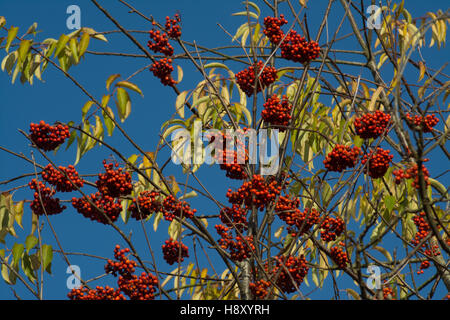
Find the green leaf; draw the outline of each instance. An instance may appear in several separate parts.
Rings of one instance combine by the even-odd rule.
[[[232,39],[232,42],[236,40],[240,37],[242,36],[245,31],[248,31],[249,27],[248,28],[248,23],[244,23],[238,28],[235,34]]]
[[[34,22],[28,29],[26,33],[26,35],[31,34],[36,35],[37,24],[38,26],[37,22]]]
[[[384,202],[386,206],[386,207],[390,213],[394,208],[396,203],[396,198],[394,196],[388,195],[384,198]]]
[[[15,67],[12,77],[12,84],[14,84],[18,74],[19,74],[20,68],[21,70],[22,63],[18,62]]]
[[[95,138],[96,138],[102,141],[104,136],[104,130],[103,125],[99,116],[95,115],[96,122],[94,131],[93,133]]]
[[[69,47],[72,54],[72,56],[75,62],[75,64],[77,64],[79,63],[78,46],[77,40],[75,38],[71,38],[69,42]]]
[[[77,136],[77,134],[76,130],[72,130],[71,134],[70,135],[69,139],[67,143],[66,149],[64,150],[68,150],[68,149],[74,141]]]
[[[18,48],[19,59],[20,61],[24,61],[30,49],[32,42],[32,40],[24,40],[20,42],[19,49]]]
[[[70,39],[68,35],[62,34],[59,39],[57,43],[56,48],[54,55],[55,57],[58,56],[65,47],[67,43]]]
[[[175,240],[179,238],[180,235],[183,230],[179,221],[175,220],[173,220],[170,224],[168,228],[168,234],[171,238]]]
[[[52,261],[53,257],[53,250],[51,245],[43,245],[42,248],[42,255],[43,269],[50,273],[47,269],[50,265]]]
[[[191,198],[198,196],[197,191],[196,193],[193,189],[192,191],[185,194],[178,199],[183,200]]]
[[[89,34],[85,33],[83,33],[80,40],[78,48],[79,56],[80,57],[82,57],[86,51],[89,45],[90,39],[90,38]]]
[[[161,220],[163,216],[162,212],[158,212],[155,216],[153,226],[154,231],[156,232],[158,227],[159,223]]]
[[[127,160],[129,160],[127,161],[134,165],[137,160],[139,156],[140,155],[135,154],[131,155]]]
[[[6,261],[4,261],[5,263],[1,265],[1,273],[4,280],[7,284],[9,284],[13,285],[14,283],[11,281],[9,273],[9,269],[7,265],[8,261],[8,259],[3,259]],[[4,255],[4,252],[3,253]]]
[[[39,217],[33,212],[31,216],[31,221],[32,219],[31,225],[32,225],[31,229],[31,233],[29,234],[34,234],[35,231],[37,227],[39,219]]]
[[[142,92],[138,86],[130,82],[126,81],[121,81],[115,84],[116,87],[122,87],[127,88],[134,91],[138,93],[143,97],[143,93]]]
[[[101,34],[98,34],[95,30],[91,28],[84,27],[78,30],[85,33],[87,33],[93,37],[94,38],[103,41],[108,42],[105,36]]]
[[[38,238],[31,234],[29,235],[28,235],[25,242],[26,251],[28,254],[30,250],[35,247],[38,243]]]
[[[122,210],[120,214],[120,215],[122,219],[125,224],[127,223],[131,213],[127,210],[131,201],[132,200],[124,199],[121,202]]]
[[[93,101],[87,101],[83,107],[82,110],[82,121],[84,122],[86,115],[89,110],[94,103]]]
[[[248,2],[248,5],[252,7],[256,10],[257,16],[260,16],[261,12],[260,8],[253,2],[249,1],[244,1],[242,2],[245,6]]]
[[[16,51],[10,53],[2,60],[1,67],[2,71],[6,70],[9,75],[11,75],[11,72],[14,65],[16,61],[18,56],[18,52]]]
[[[378,246],[375,246],[372,248],[380,252],[381,253],[387,258],[388,262],[392,262],[393,261],[392,257],[389,252],[389,251],[382,247]]]
[[[114,81],[115,80],[119,77],[120,77],[120,74],[113,74],[111,75],[110,75],[106,81],[106,89],[109,91],[110,86]]]
[[[117,90],[117,99],[116,104],[118,109],[119,117],[122,122],[126,121],[125,120],[129,115],[131,111],[131,103],[129,97],[129,96],[126,90],[120,87]]]
[[[247,16],[247,15],[253,18],[258,19],[258,15],[255,13],[250,11],[246,12],[248,11],[241,11],[243,12],[233,13],[232,16]]]
[[[107,129],[108,136],[111,136],[115,127],[115,124],[112,119],[113,119],[114,119],[114,114],[111,108],[109,107],[105,107],[105,108],[108,113],[102,111],[102,113],[105,125]],[[112,118],[111,120],[110,115]]]
[[[13,267],[17,267],[23,254],[24,250],[24,245],[22,244],[15,243],[13,246],[12,250],[13,260]]]
[[[64,55],[60,55],[62,56],[58,56],[59,66],[60,64],[61,69],[65,72],[67,72],[69,68],[69,66],[68,57]]]
[[[183,70],[178,64],[177,67],[177,83],[180,83],[182,81],[183,77]]]
[[[22,220],[24,211],[24,200],[17,202],[14,206],[14,218],[17,224],[22,228],[23,228],[22,224]]]
[[[22,269],[29,280],[34,283],[37,280],[34,273],[32,260],[31,260],[30,256],[26,253],[25,252],[22,261]]]
[[[211,63],[204,65],[204,69],[211,68],[223,68],[227,70],[229,70],[229,69],[226,65],[221,63],[214,62],[212,63]]]
[[[6,45],[5,48],[6,52],[8,52],[11,44],[12,42],[15,38],[18,32],[19,29],[20,28],[11,26],[11,27],[8,32]]]

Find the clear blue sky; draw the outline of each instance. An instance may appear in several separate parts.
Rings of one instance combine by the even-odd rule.
[[[3,146],[30,156],[30,149],[26,140],[16,129],[28,131],[29,123],[44,120],[49,123],[59,120],[65,122],[73,120],[77,123],[81,120],[81,108],[88,98],[57,70],[49,66],[43,76],[44,82],[35,81],[34,85],[16,83],[11,86],[11,78],[4,72],[0,72],[0,90],[2,115],[0,119],[0,134]],[[152,15],[160,22],[164,22],[165,16],[178,12],[182,15],[183,39],[210,47],[230,44],[230,38],[218,27],[217,22],[233,34],[238,26],[244,22],[244,17],[232,17],[232,13],[244,10],[241,1],[176,0],[172,1],[134,1],[130,3],[145,14]],[[99,31],[116,30],[115,26],[89,1],[35,1],[24,0],[16,2],[0,1],[0,16],[6,16],[8,27],[12,25],[20,27],[19,35],[23,34],[33,22],[38,22],[38,39],[57,38],[63,33],[70,33],[66,26],[66,7],[76,3],[81,9],[81,24]],[[152,151],[157,142],[161,124],[173,114],[175,95],[171,89],[164,87],[146,70],[132,80],[143,90],[145,98],[132,94],[132,113],[123,126],[134,140],[147,151]],[[92,223],[82,217],[68,203],[68,209],[62,214],[50,218],[64,249],[68,252],[82,252],[110,258],[116,242],[124,246],[123,242],[113,230],[103,225]],[[119,73],[126,77],[150,62],[145,58],[121,58],[87,55],[85,60],[77,66],[71,68],[69,72],[99,100],[105,92],[105,80],[110,74]],[[51,276],[46,276],[44,297],[48,299],[65,299],[68,291],[66,287],[66,263],[55,253]],[[99,1],[103,6],[127,28],[135,30],[147,30],[151,28],[148,22],[134,14],[129,14],[127,8],[117,1]],[[197,174],[213,194],[223,195],[219,200],[225,200],[226,190],[230,184],[218,168],[202,168]],[[140,53],[124,35],[108,35],[109,43],[91,40],[90,50],[111,52]],[[0,156],[0,181],[25,173],[33,172],[33,166],[2,152]],[[77,168],[80,173],[91,174],[102,170],[101,161],[112,153],[102,147],[89,152],[80,162]],[[80,265],[83,279],[92,278],[102,273],[104,262],[95,259],[74,255],[69,257],[72,264]],[[428,1],[409,0],[406,5],[414,17],[449,6],[447,1]],[[157,233],[150,232],[153,250],[163,270],[170,271],[175,268],[163,262],[160,246],[168,236],[164,229],[168,222],[163,222]],[[131,221],[129,225],[119,224],[127,234],[132,229],[136,246],[146,259],[150,260],[139,223]],[[308,21],[312,35],[317,30],[325,1],[309,1],[310,10]],[[179,85],[180,90],[187,90],[201,80],[201,75],[185,62],[180,62],[184,69],[184,81]],[[57,155],[50,154],[55,163],[66,166],[75,160],[75,149],[73,145],[67,152],[59,151]],[[107,139],[127,156],[137,152],[116,132],[113,137]],[[213,203],[193,199],[190,203],[205,215],[217,212]],[[443,49],[433,57],[434,67],[439,66],[448,61],[449,49]],[[20,242],[24,240],[29,230],[30,211],[27,205],[24,216],[24,230],[18,230]],[[58,248],[46,222],[43,233],[44,242]],[[13,298],[12,292],[1,279],[0,284],[0,299]],[[312,297],[327,298],[332,295],[331,279],[327,279],[327,286],[330,290],[315,293]],[[115,285],[115,280],[111,276],[94,283],[100,285]],[[19,283],[15,288],[22,298],[32,298]],[[341,15],[330,15],[330,33],[335,32],[332,28]],[[32,196],[28,191],[18,191],[13,199]],[[181,179],[180,169],[175,167],[167,171]],[[145,46],[148,39],[147,35],[137,35],[137,39]],[[45,165],[45,161],[35,152],[37,161]],[[16,185],[25,184],[29,180],[22,180]],[[309,292],[310,288],[303,286],[303,292]],[[10,238],[7,243],[10,247],[14,240]],[[439,169],[432,167],[432,174]],[[64,200],[72,197],[63,195]],[[3,49],[0,58],[5,56]],[[255,1],[262,6],[262,1]],[[220,265],[218,272],[223,270]]]

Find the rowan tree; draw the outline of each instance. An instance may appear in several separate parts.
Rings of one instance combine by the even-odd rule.
[[[85,99],[80,118],[49,123],[46,119],[29,119],[29,127],[18,129],[30,153],[17,152],[3,139],[1,150],[15,161],[29,165],[20,176],[4,177],[0,202],[0,257],[2,278],[13,289],[19,282],[37,299],[45,298],[45,278],[50,276],[55,258],[70,266],[74,255],[87,256],[105,265],[92,280],[81,277],[81,285],[60,298],[77,300],[114,299],[305,299],[318,290],[329,299],[447,299],[450,288],[449,255],[450,251],[448,177],[449,105],[445,107],[450,91],[446,65],[433,56],[445,47],[449,10],[438,9],[413,18],[405,2],[389,1],[367,15],[367,7],[377,2],[323,1],[316,11],[305,1],[246,1],[232,3],[237,28],[230,30],[217,23],[222,46],[213,48],[183,36],[183,12],[167,12],[167,17],[157,18],[139,8],[140,4],[120,0],[124,14],[147,24],[143,30],[122,24],[120,16],[111,14],[108,3],[91,0],[92,6],[116,29],[99,31],[86,26],[67,34],[56,35],[44,30],[39,33],[35,22],[23,35],[9,18],[0,17],[0,43],[6,53],[0,66],[14,84],[19,78],[24,87],[45,79],[50,69],[64,76]],[[90,251],[75,253],[64,246],[65,228],[53,228],[52,219],[62,215],[68,229],[75,214],[111,234],[109,255],[102,257]],[[173,116],[160,119],[160,127],[142,127],[142,135],[159,137],[156,146],[143,145],[126,130],[132,114],[149,117],[149,112],[131,106],[146,100],[153,117],[159,117],[158,108],[172,108]],[[93,90],[73,71],[95,56],[114,59],[109,76]],[[148,80],[157,80],[151,95],[165,94],[166,106],[155,106],[146,91]],[[275,140],[276,150],[259,157],[251,148],[264,149],[263,133]],[[77,167],[94,151],[105,159],[97,163],[88,162],[90,170],[84,173]],[[125,75],[114,72],[114,66],[126,66],[127,59],[139,60],[139,69],[129,69]],[[205,145],[226,146],[212,155],[215,162],[207,164]],[[245,135],[254,131],[259,139],[234,140],[236,132]],[[128,41],[128,48],[113,46],[120,35]],[[101,41],[112,49],[107,52],[95,50],[95,43]],[[339,24],[328,24],[330,16],[338,17]],[[380,270],[376,280],[368,270]],[[71,165],[57,163],[64,156]],[[226,142],[231,140],[237,148],[229,149]],[[182,81],[188,69],[191,81]],[[51,233],[51,238],[43,236],[44,229]],[[95,235],[82,234],[97,242]]]

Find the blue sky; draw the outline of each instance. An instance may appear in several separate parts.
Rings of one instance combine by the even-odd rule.
[[[88,98],[59,72],[50,66],[43,75],[44,82],[35,81],[34,85],[16,83],[11,86],[11,78],[4,72],[0,73],[0,90],[2,114],[0,121],[0,135],[2,139],[2,146],[30,156],[31,150],[26,140],[16,129],[28,131],[29,123],[44,120],[49,123],[74,120],[77,124],[81,118],[81,108]],[[133,5],[147,15],[151,15],[160,22],[177,12],[182,15],[183,39],[211,47],[230,44],[230,38],[217,24],[234,34],[236,28],[246,20],[242,17],[232,17],[232,13],[244,10],[241,1],[176,0],[172,1],[132,1]],[[99,31],[116,30],[115,26],[89,1],[33,1],[23,0],[19,2],[0,1],[0,15],[6,17],[8,27],[12,25],[20,27],[19,35],[23,34],[32,23],[38,22],[38,39],[57,38],[63,33],[70,33],[66,26],[66,7],[76,3],[81,9],[81,24]],[[132,93],[132,114],[122,126],[145,151],[153,151],[158,139],[161,124],[173,114],[176,95],[170,88],[164,87],[147,70],[132,79],[143,90],[144,98]],[[74,253],[81,252],[112,258],[114,244],[125,245],[113,230],[105,226],[88,222],[68,204],[68,209],[62,214],[50,218],[65,251]],[[99,100],[106,92],[105,81],[110,74],[119,73],[125,78],[150,62],[146,59],[106,57],[86,54],[84,61],[77,66],[71,68],[69,72]],[[55,254],[51,276],[46,276],[44,297],[48,299],[64,299],[68,291],[66,287],[66,263]],[[118,1],[101,1],[102,5],[127,28],[134,30],[150,30],[151,24],[136,15],[128,13],[128,9]],[[225,201],[226,190],[230,184],[218,168],[201,168],[197,175],[212,193],[222,195],[219,200]],[[109,42],[91,40],[90,50],[109,52],[140,53],[125,36],[116,34],[107,35]],[[0,180],[35,171],[32,166],[5,153],[0,153]],[[102,170],[102,160],[112,155],[104,146],[87,153],[77,166],[78,171],[87,174],[93,174]],[[103,272],[104,261],[77,255],[69,255],[71,264],[80,265],[83,279],[95,277]],[[448,6],[448,1],[427,1],[409,0],[406,5],[413,17]],[[119,224],[127,234],[132,229],[137,250],[150,260],[139,223],[132,222],[127,225]],[[201,75],[190,65],[184,61],[179,61],[184,70],[184,78],[178,89],[185,91],[201,80]],[[316,32],[325,1],[311,1],[308,22],[312,35]],[[160,246],[167,237],[167,222],[163,222],[157,233],[150,233],[153,248],[157,260],[162,261]],[[116,132],[107,141],[118,147],[126,156],[138,152]],[[56,163],[65,166],[74,162],[75,156],[74,145],[66,152],[60,151],[55,155],[49,154]],[[448,48],[438,51],[424,50],[424,54],[433,53],[433,66],[439,66],[448,61]],[[213,203],[194,199],[190,203],[205,214],[211,214],[217,211]],[[22,242],[29,230],[30,212],[26,206],[24,217],[24,230],[18,230]],[[57,246],[53,235],[46,222],[43,232],[44,242]],[[12,292],[4,282],[0,280],[0,299],[12,298]],[[316,293],[311,297],[326,298],[331,296],[331,282],[327,281],[329,289]],[[336,25],[341,14],[330,15],[330,35],[334,32],[331,27]],[[167,171],[182,181],[179,167],[174,166]],[[32,298],[19,283],[15,289],[24,298]],[[95,283],[101,285],[116,285],[111,276]],[[18,191],[13,198],[30,197],[29,191]],[[135,37],[145,46],[148,39],[144,33]],[[355,46],[350,42],[344,42],[336,48],[347,48]],[[163,270],[170,271],[175,268],[161,262]],[[432,176],[441,169],[439,165],[431,167]],[[35,152],[36,161],[45,165],[45,161]],[[303,287],[305,293],[311,288]],[[349,70],[358,74],[358,69]],[[5,57],[2,50],[0,58]],[[29,182],[21,179],[22,184]],[[63,196],[65,200],[71,196]]]

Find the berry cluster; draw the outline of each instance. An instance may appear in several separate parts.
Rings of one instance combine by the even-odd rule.
[[[345,225],[343,220],[341,218],[337,217],[335,218],[327,216],[322,222],[320,228],[321,226],[321,238],[323,241],[328,242],[336,240],[336,238],[340,236],[344,230]]]
[[[353,147],[337,144],[333,149],[326,157],[323,163],[324,163],[325,167],[330,171],[342,172],[345,168],[352,168],[356,165],[358,157],[361,153],[360,147]]]
[[[263,106],[264,108],[261,113],[262,118],[266,122],[279,127],[278,129],[282,132],[286,130],[285,126],[288,126],[291,116],[290,114],[292,109],[292,105],[288,102],[287,96],[283,95],[282,100],[275,94],[269,98]]]
[[[310,230],[312,226],[318,223],[320,218],[320,213],[316,209],[312,208],[311,210],[307,208],[302,212],[302,211],[298,209],[300,202],[299,198],[291,198],[284,196],[280,196],[275,206],[274,212],[278,215],[278,217],[288,225],[288,231],[293,237],[302,235],[306,232]]]
[[[154,75],[155,77],[159,78],[162,84],[166,86],[172,86],[176,84],[176,82],[171,75],[174,69],[172,65],[172,59],[168,58],[167,57],[172,56],[175,51],[169,42],[169,38],[175,39],[181,37],[181,28],[179,24],[181,21],[179,14],[175,14],[174,19],[170,19],[170,17],[166,17],[165,32],[153,29],[150,32],[150,39],[147,45],[151,51],[163,53],[166,57],[156,61],[151,65],[150,70]],[[152,25],[156,25],[155,21]]]
[[[172,220],[176,217],[182,218],[180,217],[192,218],[196,212],[196,209],[191,209],[189,204],[185,201],[181,201],[177,200],[174,196],[170,195],[164,199],[162,205],[162,209],[165,220],[170,221],[174,221]]]
[[[421,212],[413,217],[413,221],[416,226],[417,231],[414,237],[411,242],[414,246],[418,246],[423,239],[427,237],[431,229],[430,225],[428,223],[425,219],[426,214],[425,212]],[[425,249],[424,254],[428,256],[436,256],[440,255],[439,248],[436,244],[432,246],[426,243],[421,246]],[[422,274],[424,269],[427,269],[431,265],[429,260],[422,261],[417,274]]]
[[[314,59],[318,58],[320,51],[320,47],[316,41],[308,41],[294,30],[291,30],[280,45],[281,51],[281,56],[285,59],[304,64],[309,62]]]
[[[355,118],[354,123],[355,130],[358,135],[363,139],[371,139],[371,138],[375,139],[382,135],[386,130],[390,122],[391,116],[379,110],[378,110],[373,113],[368,113],[360,117]]]
[[[129,210],[131,213],[131,217],[137,220],[142,220],[147,218],[150,214],[155,213],[161,211],[162,206],[160,198],[160,193],[153,191],[142,191],[137,198],[137,201],[135,198],[130,205]]]
[[[125,254],[129,253],[129,249],[121,249],[117,244],[114,250],[114,254],[116,261],[109,260],[105,266],[106,273],[111,273],[115,277],[119,276],[118,279],[118,289],[97,287],[97,290],[89,290],[85,288],[79,289],[72,289],[67,296],[72,300],[125,300],[125,296],[123,294],[127,295],[132,300],[153,300],[158,282],[157,278],[154,275],[143,272],[138,276],[134,274],[137,263],[134,261],[127,258]]]
[[[181,242],[179,242],[170,238],[171,239],[165,241],[165,243],[162,247],[163,254],[164,256],[164,260],[170,265],[174,264],[175,262],[179,263],[183,262],[185,257],[189,257],[188,251],[188,247]]]
[[[117,261],[115,261],[108,259],[107,263],[104,268],[107,274],[112,274],[117,277],[117,273],[121,275],[126,277],[130,277],[135,271],[137,264],[134,260],[129,259],[125,255],[130,252],[130,248],[120,249],[120,245],[116,245],[114,252],[114,256]]]
[[[393,174],[395,177],[395,182],[396,184],[400,184],[403,179],[413,179],[411,183],[412,187],[418,189],[420,188],[419,179],[418,165],[414,164],[405,171],[402,169],[395,170],[394,169]],[[428,179],[430,175],[428,170],[422,163],[422,171],[425,183],[426,186],[430,185],[429,179]],[[422,161],[426,161],[429,159],[425,159]]]
[[[45,184],[33,178],[28,184],[31,189],[34,190],[34,198],[30,205],[31,208],[34,214],[39,215],[52,215],[61,213],[67,206],[61,206],[59,198],[54,198],[55,190],[45,186]]]
[[[237,235],[234,239],[229,228],[223,225],[216,225],[215,227],[217,232],[221,237],[218,242],[222,249],[229,251],[231,260],[239,262],[244,260],[250,257],[255,249],[253,241],[253,237],[249,236],[243,236]]]
[[[370,174],[368,175],[374,179],[383,177],[389,168],[389,165],[393,158],[393,155],[390,155],[390,150],[384,150],[378,147],[375,153],[371,151],[369,155],[365,154],[361,162],[364,166],[367,162],[367,166],[364,167],[364,172]]]
[[[162,84],[166,86],[172,86],[176,84],[176,81],[172,78],[171,73],[172,73],[174,69],[172,65],[172,59],[168,58],[162,58],[161,60],[157,61],[156,61],[151,65],[150,70],[153,74],[155,77],[159,78]]]
[[[263,299],[267,296],[268,292],[267,290],[270,286],[270,282],[261,279],[259,280],[258,280],[249,284],[249,288],[252,293],[253,296],[257,299]]]
[[[221,169],[226,171],[226,176],[231,179],[242,180],[247,178],[247,175],[245,171],[245,165],[249,159],[248,155],[248,151],[245,147],[244,143],[241,139],[237,139],[233,145],[237,145],[231,149],[227,148],[227,140],[231,140],[234,138],[227,134],[221,133],[216,142],[216,135],[208,136],[210,143],[215,143],[215,153],[214,157],[219,164]]]
[[[130,194],[132,190],[131,176],[129,172],[124,172],[123,168],[119,168],[115,170],[114,166],[117,168],[118,164],[107,163],[103,159],[103,164],[105,169],[105,173],[100,173],[96,182],[97,187],[100,193],[114,197],[124,196]]]
[[[154,293],[156,292],[156,288],[158,284],[158,280],[154,275],[143,272],[138,276],[133,274],[129,277],[119,276],[118,282],[119,290],[125,294],[132,300],[154,300]]]
[[[282,14],[280,18],[272,17],[268,17],[264,18],[264,33],[272,43],[276,45],[280,44],[281,52],[281,56],[285,59],[305,64],[319,56],[320,48],[316,41],[308,41],[294,30],[292,30],[285,36],[284,32],[281,30],[281,26],[288,23]]]
[[[170,38],[171,38],[175,39],[180,37],[181,35],[181,28],[179,24],[181,21],[180,15],[179,14],[175,14],[173,19],[169,19],[171,18],[167,16],[166,19],[165,28]]]
[[[247,210],[239,206],[240,205],[233,204],[231,208],[227,207],[222,208],[220,212],[219,218],[226,226],[231,228],[235,228],[241,232],[244,230],[247,230],[248,226],[247,215]]]
[[[419,131],[421,131],[427,133],[432,132],[433,128],[439,121],[439,119],[434,115],[436,114],[427,115],[424,117],[417,115],[412,116],[410,113],[407,113],[406,116],[408,122],[413,126],[414,130]]]
[[[150,35],[151,40],[148,41],[147,45],[149,49],[155,52],[159,52],[165,55],[166,56],[172,56],[174,52],[174,48],[170,45],[168,37],[168,34],[159,30],[152,29],[149,33]]]
[[[253,205],[261,211],[280,194],[281,188],[276,181],[266,182],[262,176],[258,175],[254,175],[252,180],[243,183],[243,184],[238,190],[234,192],[230,189],[228,189],[227,195],[226,195],[230,203],[235,204],[240,206],[244,205],[247,210],[251,209]]]
[[[386,300],[395,300],[395,295],[393,289],[390,287],[385,286],[384,288],[383,286],[383,299]]]
[[[72,204],[75,209],[85,217],[98,222],[105,224],[109,224],[108,218],[113,222],[115,222],[122,211],[122,207],[120,201],[106,194],[103,194],[99,192],[97,192],[88,196],[88,197],[92,202],[95,206],[91,205],[89,201],[83,197],[84,198],[72,198]]]
[[[282,26],[288,23],[283,14],[281,14],[279,18],[269,16],[264,18],[264,27],[263,31],[270,41],[272,43],[276,45],[279,44],[282,40],[284,36],[284,32],[281,30],[281,26]]]
[[[417,231],[414,237],[411,241],[414,246],[416,246],[425,238],[426,238],[429,233],[431,228],[430,227],[428,223],[425,219],[426,213],[424,212],[419,212],[421,213],[417,214],[413,217],[413,221],[416,226],[417,230]],[[425,243],[424,246],[425,248]]]
[[[284,256],[275,256],[275,265],[271,273],[276,280],[277,285],[283,292],[287,293],[291,293],[297,290],[296,287],[299,287],[308,272],[309,268],[306,263],[306,258],[302,255],[297,257],[291,256],[288,257]]]
[[[112,272],[114,276],[119,275],[118,284],[119,290],[129,297],[132,300],[153,300],[155,291],[158,284],[158,280],[154,275],[143,272],[139,277],[134,274],[137,263],[125,257],[125,254],[129,252],[128,248],[121,250],[117,244],[114,252],[115,254],[115,258],[119,260],[119,268],[115,268],[115,265],[108,261],[108,263],[105,267],[106,273]],[[107,267],[111,265],[114,267]]]
[[[257,89],[256,91],[257,93],[277,80],[277,70],[273,67],[267,66],[263,69],[263,61],[258,61],[256,65],[257,66],[253,65],[241,71],[236,74],[236,81],[239,86],[241,90],[245,92],[248,97],[254,94],[256,76],[261,72],[259,79],[258,77]]]
[[[60,165],[57,169],[50,164],[48,164],[42,173],[42,178],[47,182],[55,187],[57,191],[62,192],[69,192],[73,191],[77,189],[76,187],[81,188],[84,184],[84,180],[79,177],[78,173],[75,169],[74,166],[70,165],[66,168]]]
[[[339,246],[335,246],[330,249],[330,255],[333,261],[335,262],[339,269],[345,269],[347,265],[349,262],[349,260],[346,252],[344,252],[342,248]]]
[[[30,138],[37,147],[45,151],[55,150],[60,144],[64,143],[65,139],[69,137],[70,135],[68,126],[60,125],[52,126],[48,124],[41,120],[39,124],[31,123],[30,126]]]
[[[71,300],[126,300],[125,296],[120,292],[120,289],[115,289],[108,286],[102,287],[97,285],[96,289],[89,289],[85,287],[80,288],[76,289],[72,289],[68,294],[68,298]]]

